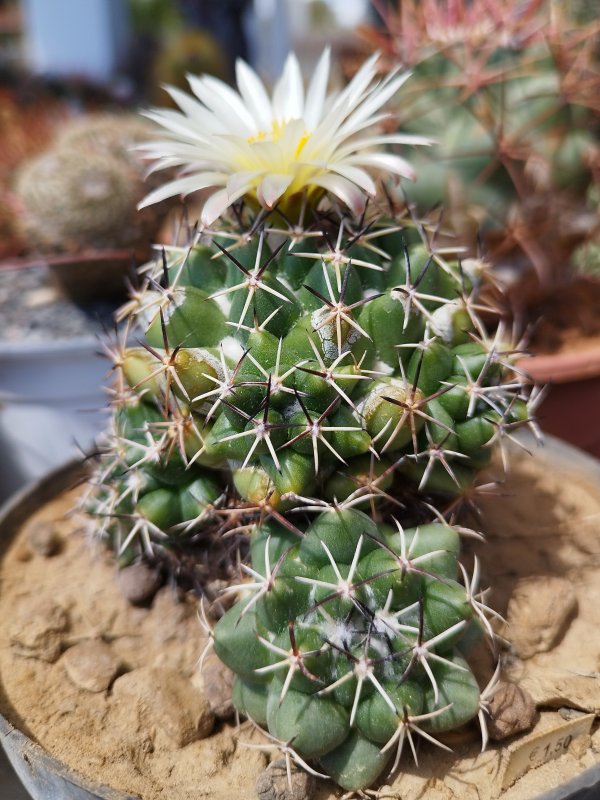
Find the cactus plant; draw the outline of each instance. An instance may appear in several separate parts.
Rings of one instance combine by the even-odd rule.
[[[88,249],[105,250],[124,248],[135,249],[143,259],[150,256],[149,244],[157,235],[165,214],[166,204],[140,212],[135,208],[149,187],[144,180],[144,166],[131,150],[133,146],[146,140],[150,134],[149,125],[135,114],[97,114],[67,121],[57,129],[55,139],[46,151],[24,163],[16,176],[15,194],[21,208],[20,221],[24,238],[31,249],[46,253],[61,252],[75,252]]]
[[[549,284],[564,279],[572,249],[597,227],[586,203],[586,189],[597,180],[600,153],[598,143],[600,69],[597,54],[597,21],[578,22],[570,3],[556,3],[551,0],[504,0],[499,4],[480,0],[470,3],[436,0],[403,2],[400,7],[374,0],[385,27],[367,32],[368,38],[387,53],[392,61],[414,70],[414,77],[398,111],[402,129],[437,137],[438,143],[432,151],[418,153],[414,163],[420,180],[406,191],[422,212],[443,203],[446,221],[471,242],[476,228],[488,235],[490,259],[505,262],[518,251],[534,266],[541,280]]]
[[[113,545],[122,565],[143,558],[165,563],[180,580],[194,579],[209,550],[224,565],[239,546],[244,580],[231,584],[223,597],[239,596],[211,633],[218,656],[236,673],[234,701],[239,711],[264,727],[288,757],[352,790],[370,786],[418,734],[439,744],[436,735],[484,714],[485,700],[464,656],[480,636],[493,637],[488,610],[478,586],[478,568],[470,578],[459,562],[461,528],[450,525],[442,511],[470,492],[477,470],[488,461],[493,444],[530,419],[522,377],[512,369],[513,348],[501,329],[490,337],[483,320],[491,310],[479,295],[486,276],[483,263],[435,248],[435,233],[407,215],[390,218],[383,195],[356,217],[354,185],[368,183],[365,172],[340,158],[338,180],[319,164],[275,182],[267,167],[234,180],[244,184],[244,201],[237,202],[222,188],[204,205],[203,224],[182,231],[185,240],[160,250],[119,317],[127,322],[123,338],[110,348],[115,364],[112,423],[86,504],[97,528]],[[199,161],[190,165],[197,170],[152,195],[157,199],[224,181]],[[357,131],[375,108],[371,92],[362,107],[355,96],[349,105]],[[408,170],[405,163],[372,153],[363,164]],[[180,137],[183,125],[171,113],[162,119]],[[177,94],[178,101],[193,119],[203,114]],[[193,149],[180,141],[164,163]],[[279,119],[273,126],[273,139],[286,138]],[[282,87],[296,82],[293,64]],[[314,93],[323,101],[322,71]],[[246,88],[257,85],[242,68]],[[220,89],[231,107],[231,90]],[[356,83],[339,96],[348,100]]]
[[[430,738],[479,714],[479,690],[461,652],[461,643],[490,628],[479,592],[458,570],[459,534],[424,503],[446,504],[469,489],[478,468],[487,463],[493,442],[529,418],[521,378],[510,374],[511,348],[485,334],[478,297],[479,267],[408,243],[414,231],[361,226],[342,216],[343,244],[330,250],[327,224],[290,252],[287,238],[271,251],[267,239],[286,226],[245,236],[227,227],[186,248],[172,248],[148,274],[148,285],[128,306],[143,339],[115,354],[118,373],[112,436],[101,463],[90,507],[124,563],[143,557],[166,562],[180,574],[207,547],[224,547],[223,533],[249,532],[250,562],[242,567],[250,582],[232,586],[243,598],[218,622],[214,636],[218,656],[238,674],[235,692],[236,707],[291,746],[301,762],[314,763],[348,789],[369,785],[415,732]],[[316,730],[322,727],[324,740],[317,744]]]

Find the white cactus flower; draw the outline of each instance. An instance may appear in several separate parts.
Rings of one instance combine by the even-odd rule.
[[[380,81],[375,80],[377,54],[366,61],[343,91],[327,94],[330,66],[329,50],[324,50],[305,93],[297,57],[291,53],[270,97],[258,75],[241,59],[236,66],[238,92],[211,76],[187,76],[194,97],[174,87],[166,88],[181,110],[153,109],[145,114],[167,130],[169,138],[144,144],[140,149],[154,161],[153,170],[180,167],[179,175],[148,195],[141,204],[140,208],[176,195],[186,196],[200,190],[215,189],[202,208],[202,223],[208,226],[239,198],[248,196],[265,208],[286,207],[291,197],[305,192],[309,200],[318,200],[325,191],[336,196],[355,213],[361,213],[367,195],[374,195],[376,190],[370,171],[377,170],[413,179],[415,174],[406,159],[380,149],[389,144],[431,144],[425,137],[365,132],[387,117],[380,109],[409,77],[409,73],[392,72]]]

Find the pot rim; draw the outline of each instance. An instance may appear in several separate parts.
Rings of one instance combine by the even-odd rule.
[[[58,339],[51,341],[0,341],[0,360],[17,360],[25,356],[55,356],[85,354],[92,350],[95,357],[104,357],[100,350],[100,338],[91,334],[81,336]]]
[[[517,368],[523,370],[535,383],[566,383],[593,379],[600,376],[600,344],[590,348],[553,354],[533,354],[529,357],[518,360],[516,364]]]
[[[84,249],[74,252],[50,254],[37,254],[21,259],[8,259],[0,262],[0,269],[8,271],[44,267],[68,265],[82,263],[130,260],[135,256],[139,257],[143,253],[151,253],[151,247],[144,251],[137,248]]]

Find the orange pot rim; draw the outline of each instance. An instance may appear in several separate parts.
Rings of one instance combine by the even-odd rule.
[[[541,354],[522,359],[517,362],[517,368],[524,371],[537,383],[563,383],[589,380],[600,376],[600,343],[597,346],[582,350],[553,354]]]

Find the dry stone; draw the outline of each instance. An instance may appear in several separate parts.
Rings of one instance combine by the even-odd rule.
[[[35,521],[28,526],[26,534],[29,547],[36,554],[47,558],[55,555],[60,551],[61,545],[61,538],[53,524],[49,522],[39,521]]]
[[[488,732],[491,739],[499,741],[521,732],[528,730],[533,726],[536,715],[536,710],[534,702],[530,694],[513,682],[500,681],[488,706],[490,716],[486,718]]]
[[[570,582],[562,577],[553,576],[527,578],[520,581],[515,588],[509,602],[507,618],[509,627],[508,637],[520,658],[527,659],[538,653],[551,650],[564,632],[567,622],[575,610],[577,603],[575,594]]]
[[[68,649],[63,656],[61,661],[71,681],[79,688],[93,693],[106,691],[120,670],[121,665],[119,659],[113,652],[110,646],[101,639],[96,639],[81,642]]]
[[[258,776],[256,787],[258,800],[311,800],[315,792],[316,786],[315,778],[305,771],[297,767],[294,763],[290,763],[291,787],[285,759],[278,759],[270,764],[268,768]]]
[[[201,669],[192,677],[192,683],[203,691],[216,718],[222,720],[226,720],[233,716],[234,710],[232,699],[233,672],[223,664],[214,652],[210,652],[205,658]]]
[[[145,564],[139,563],[120,569],[117,574],[117,583],[122,594],[132,605],[142,605],[150,602],[162,584],[162,579],[159,572]]]
[[[69,625],[68,613],[58,604],[29,597],[17,607],[10,633],[10,644],[19,655],[52,663],[58,659],[62,650],[63,635],[68,631]]]
[[[128,673],[118,678],[113,685],[112,696],[120,702],[136,702],[157,727],[163,732],[174,747],[180,748],[209,735],[214,727],[214,715],[206,698],[192,683],[176,671],[164,668],[143,667]]]

